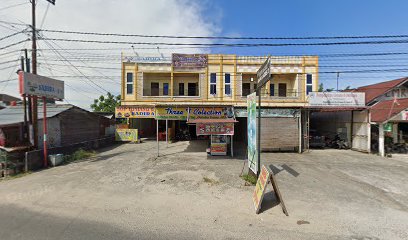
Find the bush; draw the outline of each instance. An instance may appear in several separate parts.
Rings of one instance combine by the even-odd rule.
[[[86,159],[92,157],[93,157],[97,154],[96,153],[95,151],[88,151],[81,149],[78,150],[73,153],[74,154],[64,156],[64,161],[67,162],[71,162],[79,160]]]
[[[257,180],[256,176],[251,175],[247,174],[245,174],[241,176],[242,179],[251,184],[254,185],[256,184]]]

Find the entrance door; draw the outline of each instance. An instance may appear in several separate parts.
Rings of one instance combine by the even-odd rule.
[[[195,96],[199,95],[195,93],[197,93],[197,84],[195,83],[188,83],[188,96]]]
[[[279,97],[286,97],[287,91],[287,87],[286,83],[279,83],[278,86],[278,91]]]
[[[159,96],[159,83],[152,82],[151,85],[151,96]]]

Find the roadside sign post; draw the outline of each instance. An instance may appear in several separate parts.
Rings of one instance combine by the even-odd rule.
[[[64,99],[64,82],[50,78],[21,71],[19,73],[19,90],[21,95],[26,95],[31,96],[35,98],[41,97],[43,101],[43,139],[44,167],[48,167],[47,148],[47,109],[46,107],[47,99],[55,99],[60,100]],[[38,140],[33,139],[38,142]]]
[[[257,142],[257,152],[258,150],[257,159],[257,172],[256,174],[258,178],[260,173],[261,151],[261,138],[260,134],[261,130],[261,102],[262,94],[261,90],[264,85],[271,79],[271,59],[269,56],[257,72],[257,79],[258,81],[256,91],[258,95],[259,99],[258,108],[258,121]]]

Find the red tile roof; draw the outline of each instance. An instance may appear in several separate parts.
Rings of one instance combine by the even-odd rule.
[[[371,107],[371,121],[374,122],[381,123],[379,122],[384,122],[390,118],[396,115],[402,111],[408,108],[408,99],[397,99],[395,103],[394,104],[394,100],[390,100],[378,102],[378,103]]]
[[[370,85],[360,87],[353,90],[351,91],[356,92],[365,92],[365,96],[366,104],[372,101],[376,98],[384,94],[391,89],[405,82],[406,81],[408,81],[408,77],[407,77],[405,78],[404,78],[388,81]]]

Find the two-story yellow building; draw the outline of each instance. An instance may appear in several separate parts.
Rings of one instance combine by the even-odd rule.
[[[245,56],[213,54],[173,54],[171,58],[158,57],[140,58],[124,57],[122,61],[121,107],[117,109],[117,117],[128,118],[131,127],[139,129],[139,134],[143,137],[156,136],[156,123],[159,124],[159,132],[165,132],[166,122],[169,130],[169,139],[197,139],[197,123],[191,119],[205,119],[210,123],[211,119],[226,118],[232,118],[237,121],[234,125],[235,133],[230,140],[246,142],[247,108],[246,96],[253,92],[257,85],[256,73],[268,56]],[[261,90],[262,104],[262,127],[261,134],[263,150],[296,149],[301,149],[304,134],[307,123],[307,114],[302,110],[307,104],[307,93],[318,90],[318,56],[271,56],[271,66],[272,80]]]

